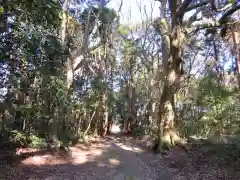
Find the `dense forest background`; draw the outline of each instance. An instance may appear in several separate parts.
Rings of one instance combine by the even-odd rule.
[[[153,18],[147,15],[144,9],[139,9],[143,14],[142,22],[138,24],[121,24],[120,16],[123,0],[117,9],[111,9],[107,1],[59,0],[0,0],[0,86],[0,141],[1,147],[24,147],[51,148],[68,147],[82,141],[87,141],[87,136],[98,135],[105,136],[111,133],[112,124],[119,124],[123,131],[134,136],[141,136],[148,135],[156,142],[154,148],[158,153],[175,145],[186,147],[189,139],[207,139],[212,141],[223,142],[231,139],[234,145],[240,145],[239,135],[240,131],[240,37],[240,3],[236,0],[195,0],[190,1],[166,0],[159,1],[159,18]],[[231,153],[239,154],[239,149],[235,146]]]

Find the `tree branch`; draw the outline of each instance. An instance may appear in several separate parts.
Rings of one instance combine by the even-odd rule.
[[[229,10],[220,18],[219,23],[222,24],[226,23],[229,17],[230,16],[235,12],[240,9],[240,5],[234,5],[234,7]]]
[[[180,7],[177,10],[177,15],[181,22],[182,20],[182,19],[185,13],[189,11],[193,10],[208,4],[209,3],[213,1],[211,0],[205,0],[199,3],[191,5],[192,6],[188,6],[191,4],[192,0],[184,0]]]
[[[180,15],[182,15],[183,17],[183,15],[191,2],[193,1],[191,0],[184,0],[180,6],[177,10],[177,14]]]
[[[233,5],[234,7],[229,10],[224,14],[222,16],[218,21],[215,21],[211,20],[211,22],[206,22],[200,23],[196,25],[192,28],[190,28],[190,32],[193,31],[191,32],[195,31],[195,32],[200,30],[210,28],[214,28],[221,27],[225,25],[229,25],[237,23],[239,23],[239,21],[238,20],[233,22],[228,22],[229,18],[229,16],[230,16],[235,12],[240,9],[240,5]]]
[[[186,22],[187,27],[188,27],[194,22],[197,20],[197,15],[201,12],[201,8],[198,8],[194,14],[190,17],[189,18]]]
[[[220,24],[219,21],[217,21],[213,23],[203,23],[196,25],[191,28],[188,29],[188,31],[189,33],[196,32],[200,30],[211,28],[219,28],[224,26],[222,25],[227,25],[225,26],[232,25],[240,22],[238,21],[230,22],[228,23]]]
[[[205,5],[207,5],[207,4],[212,2],[212,0],[205,0],[197,4],[194,4],[186,8],[184,13],[195,9],[201,7]],[[186,1],[188,0],[184,0]]]

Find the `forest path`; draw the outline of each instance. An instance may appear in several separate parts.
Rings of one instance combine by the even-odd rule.
[[[100,138],[97,139],[88,146],[79,144],[71,148],[69,153],[58,153],[53,155],[48,153],[40,154],[36,154],[21,161],[21,162],[15,169],[15,177],[3,177],[6,179],[46,180],[168,180],[172,179],[172,174],[165,167],[157,166],[153,162],[160,158],[151,152],[145,151],[130,140],[116,136],[110,136],[112,137]]]

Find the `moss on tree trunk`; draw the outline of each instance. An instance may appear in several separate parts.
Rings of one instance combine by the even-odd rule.
[[[158,154],[159,153],[164,151],[162,150],[169,149],[174,146],[177,145],[187,150],[186,143],[186,141],[180,137],[180,136],[175,123],[175,118],[174,105],[172,99],[173,93],[169,87],[165,86],[163,91],[159,108],[158,121],[158,137],[157,141],[155,145],[155,150]]]

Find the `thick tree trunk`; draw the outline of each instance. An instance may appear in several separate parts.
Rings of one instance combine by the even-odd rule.
[[[69,19],[67,10],[68,6],[68,2],[65,2],[65,6],[62,14],[62,18],[61,31],[61,36],[62,44],[66,45],[68,42],[68,23]],[[73,66],[72,60],[69,56],[67,59],[66,68],[66,79],[67,89],[71,89],[70,88],[73,82],[74,71]]]
[[[157,29],[162,35],[162,54],[164,73],[164,86],[160,101],[158,116],[158,140],[155,147],[156,151],[162,151],[163,148],[170,148],[176,144],[183,145],[182,140],[178,134],[175,122],[176,120],[175,115],[174,98],[174,94],[178,91],[180,83],[182,72],[182,60],[181,56],[182,48],[184,44],[185,35],[184,30],[180,25],[174,24],[177,22],[172,21],[172,26],[169,30],[169,26],[165,18],[163,18],[156,27],[159,29]]]
[[[159,120],[158,124],[159,126],[158,138],[158,142],[159,148],[158,146],[158,151],[162,151],[163,148],[169,148],[179,143],[181,139],[180,138],[178,135],[175,125],[175,118],[174,105],[172,100],[173,96],[173,91],[170,86],[164,85],[164,87],[161,98],[160,102],[159,111]]]
[[[176,120],[175,110],[174,99],[174,95],[176,92],[178,88],[180,80],[180,75],[177,71],[176,69],[169,69],[168,73],[167,74],[163,90],[161,97],[158,114],[158,146],[157,151],[162,151],[164,147],[165,148],[168,148],[167,149],[176,145],[184,146],[185,148],[184,144],[185,142],[180,137],[178,131],[177,133]],[[173,64],[177,61],[173,60]],[[176,63],[175,65],[172,66],[176,66]]]
[[[133,130],[137,123],[137,111],[135,106],[136,102],[136,94],[133,79],[131,76],[130,82],[128,86],[128,102],[127,107],[128,105],[128,111],[126,119],[126,128],[127,132],[131,132]]]
[[[240,34],[239,36],[240,33],[235,30],[232,27],[231,29],[233,41],[233,45],[235,57],[236,61],[235,60],[237,71],[238,85],[240,89],[240,44],[239,46],[240,42],[240,36],[239,38]]]

